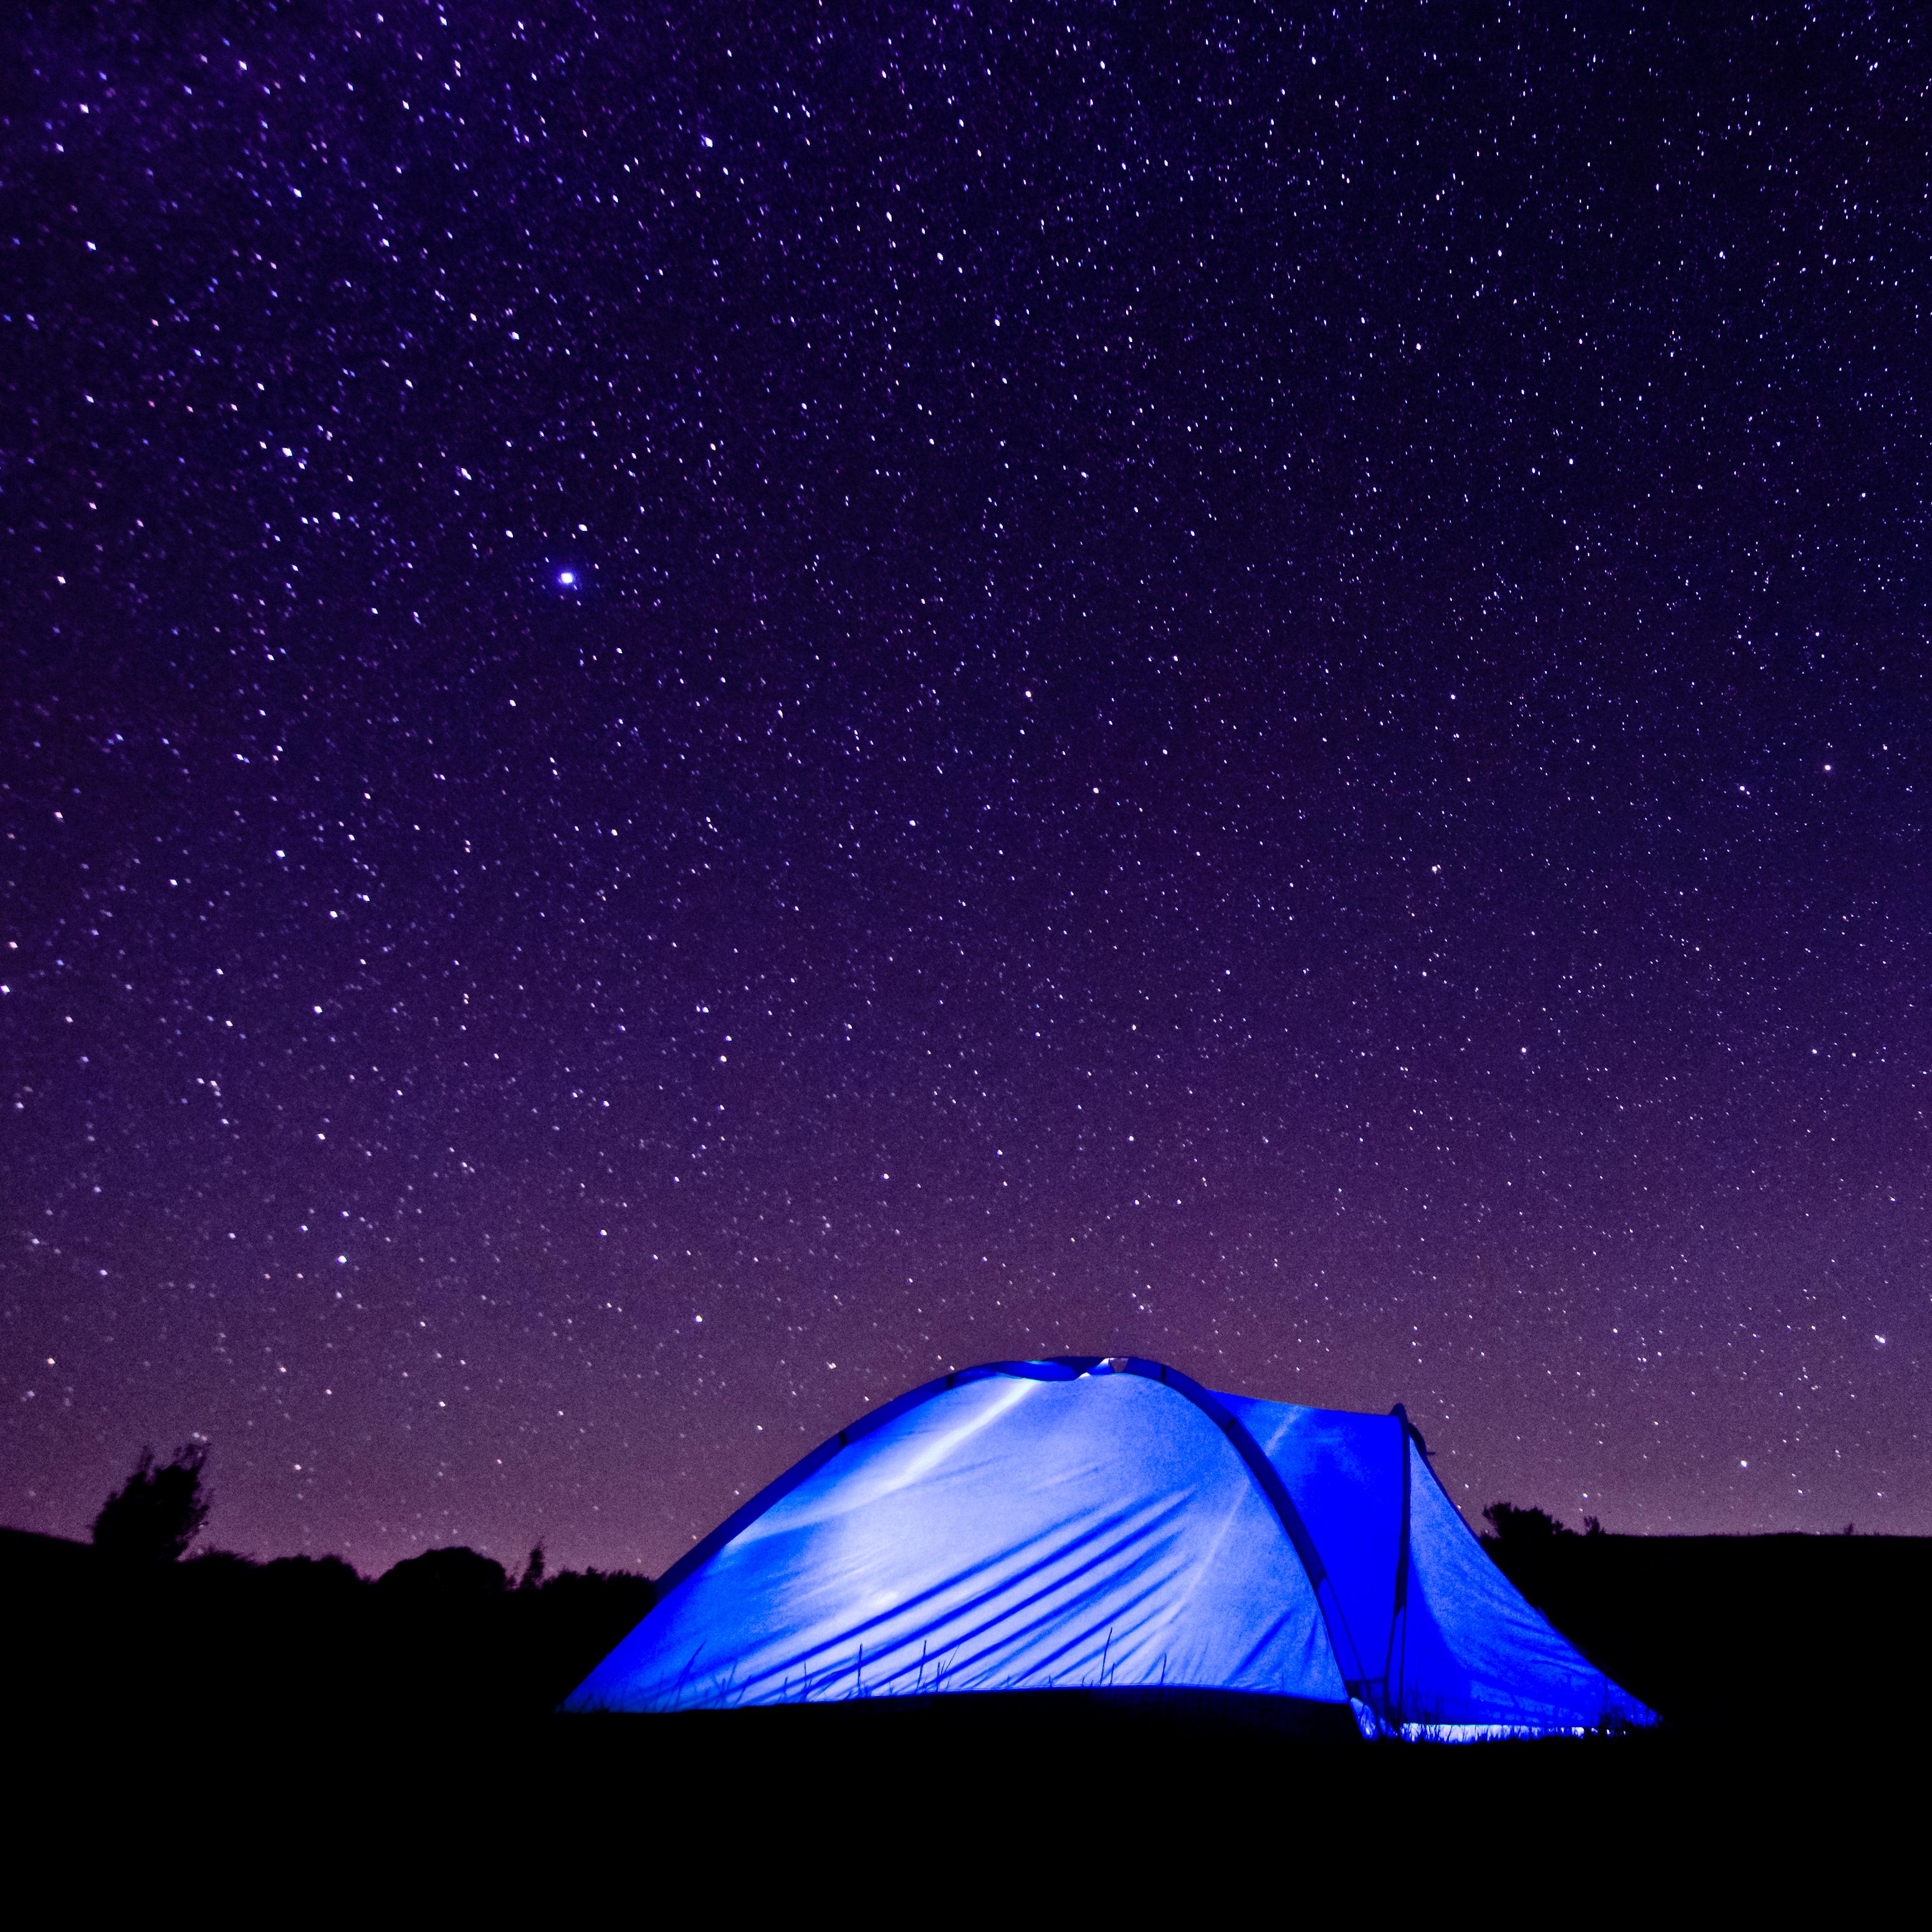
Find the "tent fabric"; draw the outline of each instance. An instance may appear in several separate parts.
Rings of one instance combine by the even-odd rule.
[[[1364,1728],[1450,1736],[1573,1730],[1652,1715],[1582,1658],[1498,1572],[1435,1479],[1407,1420],[1216,1396],[1158,1363],[1083,1358],[987,1365],[918,1388],[834,1437],[725,1522],[668,1574],[653,1610],[567,1700],[566,1708],[661,1711],[976,1690],[1229,1691],[1352,1707]]]

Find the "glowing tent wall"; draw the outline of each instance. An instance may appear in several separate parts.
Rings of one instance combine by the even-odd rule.
[[[1548,1732],[1651,1715],[1589,1665],[1508,1584],[1439,1489],[1406,1420],[1217,1396],[1156,1363],[1081,1359],[995,1364],[943,1378],[885,1406],[807,1457],[708,1537],[668,1574],[659,1604],[568,1700],[568,1708],[661,1710],[976,1690],[1186,1689],[1254,1693],[1354,1708],[1364,1724]]]

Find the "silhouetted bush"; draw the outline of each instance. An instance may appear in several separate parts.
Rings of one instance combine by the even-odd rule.
[[[144,1448],[136,1468],[123,1486],[109,1498],[92,1526],[92,1540],[98,1548],[118,1563],[137,1567],[172,1563],[181,1558],[205,1523],[211,1506],[200,1489],[206,1445],[192,1442],[182,1447],[171,1462],[157,1468],[152,1448]]]
[[[1483,1538],[1484,1543],[1499,1545],[1512,1552],[1550,1544],[1558,1538],[1574,1536],[1576,1532],[1540,1508],[1532,1507],[1519,1508],[1506,1502],[1498,1502],[1484,1509],[1483,1519],[1490,1525],[1491,1533]]]
[[[254,1558],[243,1554],[217,1548],[197,1551],[183,1567],[202,1581],[215,1577],[231,1577],[244,1572],[252,1574],[260,1567]]]
[[[326,1595],[344,1599],[362,1590],[365,1580],[344,1558],[332,1554],[315,1556],[298,1554],[272,1559],[260,1568],[264,1582],[297,1591],[310,1598]]]
[[[430,1550],[396,1563],[378,1580],[376,1587],[386,1599],[398,1605],[447,1611],[471,1610],[504,1595],[509,1588],[504,1565],[466,1546],[457,1546]]]

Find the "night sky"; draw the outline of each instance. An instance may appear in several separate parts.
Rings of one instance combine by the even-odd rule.
[[[1708,8],[1348,7],[1296,28],[1262,9],[609,6],[158,3],[8,9],[0,220],[0,1520],[77,1535],[144,1444],[209,1439],[214,1543],[260,1554],[340,1550],[369,1570],[440,1542],[652,1570],[841,1424],[952,1364],[1058,1352],[1136,1352],[1242,1393],[1378,1411],[1406,1402],[1466,1514],[1502,1496],[1618,1530],[1932,1529],[1924,1372],[1932,1350],[1932,818],[1926,566],[1928,39],[1922,18]]]

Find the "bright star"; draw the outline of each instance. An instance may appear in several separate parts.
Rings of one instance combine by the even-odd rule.
[[[559,572],[557,580],[560,586],[566,589],[574,587],[578,581],[577,574],[574,571],[568,569]]]

